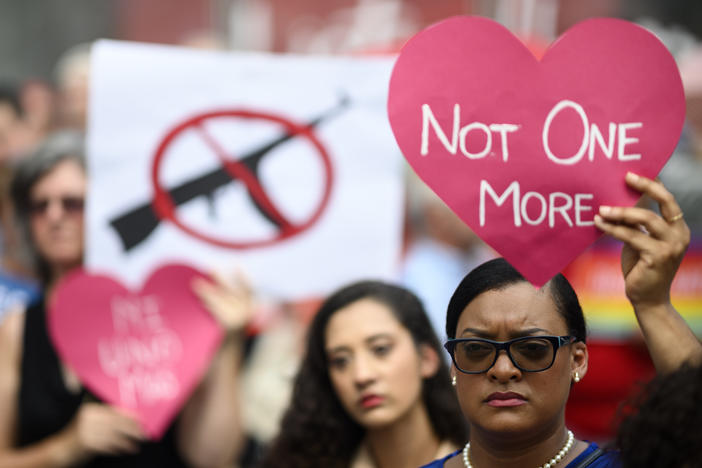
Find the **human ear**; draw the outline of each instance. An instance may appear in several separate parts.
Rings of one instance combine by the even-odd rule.
[[[434,376],[438,371],[440,364],[440,358],[436,351],[430,346],[426,344],[421,344],[419,348],[420,364],[420,371],[422,378],[429,378]]]
[[[586,374],[588,367],[588,360],[589,356],[586,344],[580,341],[578,341],[571,344],[571,379],[578,380],[582,379]],[[575,377],[577,373],[577,379]]]

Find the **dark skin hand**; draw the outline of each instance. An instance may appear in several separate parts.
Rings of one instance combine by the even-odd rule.
[[[660,372],[670,372],[685,362],[702,363],[702,346],[685,322],[672,305],[670,295],[671,285],[690,241],[690,231],[682,216],[682,211],[671,193],[659,182],[629,172],[625,179],[629,186],[654,200],[659,206],[661,215],[639,206],[629,207],[615,207],[601,206],[599,214],[595,216],[595,224],[599,229],[624,243],[621,259],[622,272],[625,280],[625,292],[632,305],[656,368]]]

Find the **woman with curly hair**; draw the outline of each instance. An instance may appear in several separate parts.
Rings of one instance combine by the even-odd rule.
[[[440,345],[421,304],[415,295],[403,288],[376,281],[365,281],[345,287],[330,296],[322,305],[310,326],[305,357],[295,381],[291,404],[282,421],[281,431],[264,460],[263,467],[290,468],[368,468],[415,467],[451,452],[467,440],[466,427],[451,386],[448,371],[442,360]]]
[[[702,423],[702,366],[692,366],[686,365],[674,372],[658,376],[646,385],[637,397],[625,411],[628,415],[621,424],[618,431],[617,444],[620,449],[623,468],[653,466],[657,468],[702,467],[702,434],[699,429]]]

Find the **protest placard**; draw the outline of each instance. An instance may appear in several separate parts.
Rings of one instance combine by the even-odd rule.
[[[399,259],[403,204],[402,161],[388,125],[385,104],[392,60],[387,58],[337,58],[225,53],[101,40],[93,49],[88,139],[89,177],[86,266],[92,271],[107,272],[131,286],[138,285],[159,263],[180,261],[210,272],[214,269],[230,271],[237,265],[250,277],[255,290],[282,300],[324,294],[344,283],[368,276],[390,278]]]
[[[141,288],[131,291],[110,277],[89,274],[82,270],[74,271],[61,281],[52,302],[47,328],[62,359],[92,393],[104,401],[127,410],[137,417],[148,437],[159,440],[205,373],[223,335],[222,329],[191,290],[193,279],[206,277],[202,273],[183,265],[167,265],[155,271]]]
[[[388,107],[390,121],[401,151],[417,173],[479,236],[501,254],[535,285],[543,284],[565,267],[602,234],[592,223],[600,205],[633,205],[640,195],[627,188],[623,177],[628,171],[655,178],[675,148],[683,126],[685,106],[681,80],[672,56],[654,35],[632,23],[611,18],[586,20],[567,31],[548,49],[540,61],[508,30],[492,20],[478,17],[455,17],[429,27],[408,41],[395,64],[391,80]]]

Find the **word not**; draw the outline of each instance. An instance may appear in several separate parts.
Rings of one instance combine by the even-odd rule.
[[[512,210],[515,227],[522,226],[522,221],[529,225],[539,225],[548,218],[548,227],[554,228],[557,214],[571,227],[575,226],[589,226],[595,223],[591,220],[582,220],[582,212],[592,211],[592,206],[584,205],[585,201],[593,198],[593,194],[578,193],[573,196],[562,192],[553,192],[545,196],[538,192],[529,191],[520,196],[520,186],[518,181],[513,181],[502,194],[498,195],[486,180],[480,180],[479,221],[481,227],[485,225],[486,211],[486,194],[490,197],[498,207],[503,205],[512,196]],[[538,216],[529,216],[528,206],[533,199],[538,205]],[[568,214],[572,210],[573,218]]]
[[[520,126],[507,123],[494,123],[489,125],[479,122],[473,122],[460,128],[460,104],[454,104],[454,116],[451,142],[449,142],[447,137],[439,125],[437,120],[428,104],[422,104],[422,113],[421,156],[428,155],[428,128],[430,123],[434,130],[435,134],[444,146],[451,154],[455,154],[459,148],[464,155],[470,159],[479,159],[484,157],[491,153],[492,149],[492,132],[498,133],[501,138],[501,148],[503,161],[507,161],[509,156],[507,135],[518,130]],[[468,133],[476,129],[486,135],[485,147],[480,151],[475,153],[468,151],[466,144],[466,140]]]

